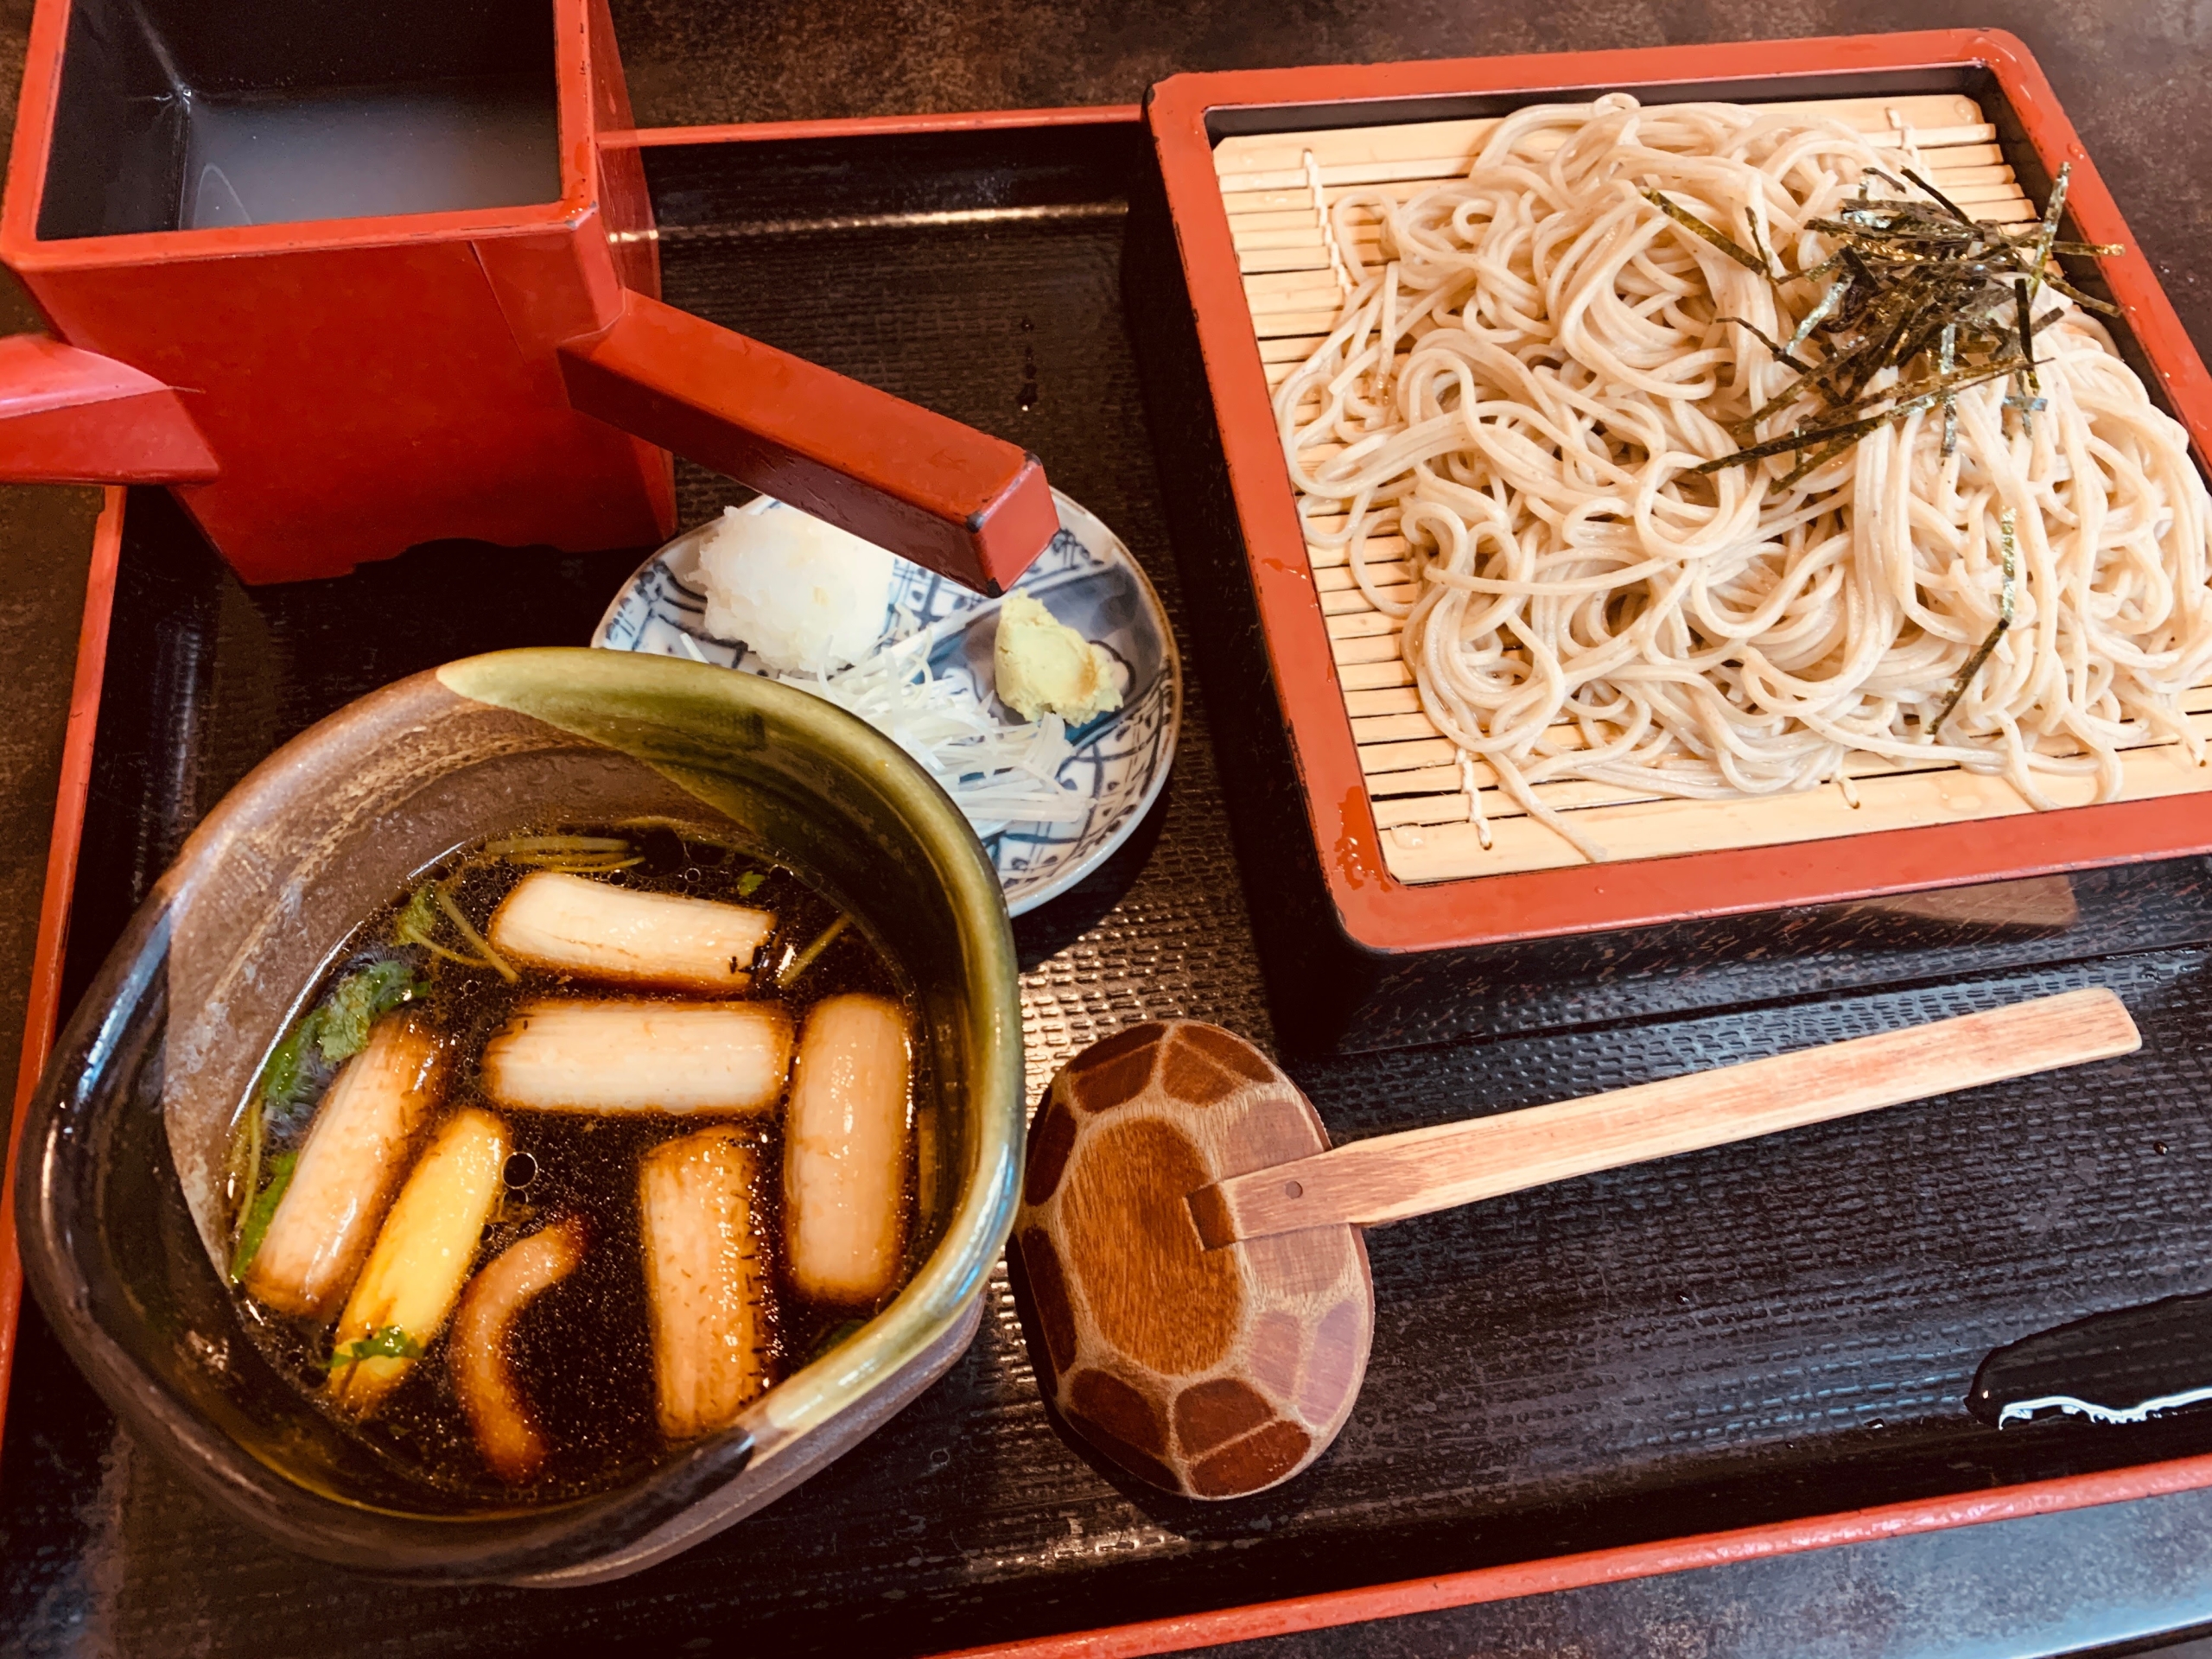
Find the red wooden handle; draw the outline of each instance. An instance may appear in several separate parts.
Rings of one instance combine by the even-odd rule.
[[[217,476],[220,467],[176,391],[126,364],[36,334],[0,338],[0,481],[115,484],[205,481]]]
[[[619,320],[603,333],[563,343],[560,354],[569,400],[578,410],[766,493],[987,594],[1003,592],[1050,542],[1059,521],[1040,463],[1014,445],[631,290]]]

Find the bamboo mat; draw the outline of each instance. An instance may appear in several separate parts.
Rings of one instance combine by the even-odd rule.
[[[1573,848],[1506,797],[1487,764],[1463,758],[1424,715],[1400,648],[1400,621],[1372,607],[1354,580],[1343,549],[1306,549],[1389,869],[1398,880],[1418,882],[1564,867],[1583,861]],[[1334,273],[1321,213],[1349,190],[1385,191],[1400,199],[1466,171],[1497,118],[1228,137],[1215,150],[1215,166],[1270,390],[1279,385],[1334,327],[1345,291]],[[1712,802],[1675,800],[1605,784],[1566,779],[1537,786],[1538,798],[1554,809],[1589,814],[1575,820],[1614,861],[1779,844],[1922,824],[2022,815],[2033,810],[2004,780],[1939,765],[1860,754],[1846,766],[1848,783],[1784,795]],[[1974,217],[2013,225],[2040,216],[2014,177],[1977,102],[1958,94],[1777,104],[1839,119],[1862,133],[1877,150],[1916,148],[1933,183]],[[2126,755],[2123,799],[2143,799],[2212,788],[2212,770],[2193,766],[2179,747],[2147,745]],[[1370,580],[1392,601],[1411,600],[1414,575],[1387,512],[1367,542]],[[1350,252],[1368,264],[1380,260],[1379,224],[1371,213],[1355,211]],[[2046,780],[2045,792],[2064,805],[2088,803],[2093,779]],[[2185,703],[2194,729],[2212,739],[2212,687]],[[1480,790],[1484,826],[1475,823],[1469,786]]]

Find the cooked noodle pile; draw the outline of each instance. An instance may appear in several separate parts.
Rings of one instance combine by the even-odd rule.
[[[1410,197],[1349,192],[1332,211],[1354,284],[1334,332],[1277,392],[1277,416],[1312,543],[1348,546],[1352,573],[1376,607],[1404,618],[1403,649],[1427,715],[1464,752],[1489,763],[1507,794],[1592,859],[1603,849],[1533,792],[1548,779],[1586,779],[1650,795],[1713,798],[1806,789],[1857,772],[1950,763],[2001,776],[2038,807],[2053,777],[2093,773],[2100,800],[2121,790],[2121,747],[2176,740],[2204,763],[2179,697],[2212,675],[2211,507],[2179,426],[2155,408],[2097,321],[2047,290],[2037,302],[2040,412],[2008,405],[2005,378],[1958,392],[1954,453],[1944,455],[1940,410],[1906,413],[1791,483],[1792,454],[1696,476],[1691,467],[1789,431],[1802,410],[1732,429],[1798,377],[1733,317],[1786,341],[1826,286],[1811,279],[1773,284],[1665,215],[1641,192],[1649,187],[1792,273],[1818,267],[1835,245],[1808,226],[1854,197],[1875,154],[1841,125],[1728,105],[1641,107],[1622,96],[1520,111],[1497,127],[1469,173]],[[1365,542],[1400,525],[1420,590],[1409,606],[1377,588]],[[2006,518],[2018,542],[2012,624],[1944,715],[1960,676],[2000,615]],[[1359,264],[1347,214],[1362,207],[1382,220],[1382,269]]]

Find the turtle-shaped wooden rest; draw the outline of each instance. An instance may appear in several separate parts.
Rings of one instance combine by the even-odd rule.
[[[1363,1382],[1373,1328],[1373,1293],[1361,1229],[1567,1178],[2134,1051],[2140,1037],[2113,993],[2088,989],[1571,1101],[1359,1141],[1332,1150],[1317,1114],[1297,1087],[1250,1043],[1219,1027],[1187,1020],[1145,1023],[1094,1044],[1058,1073],[1033,1124],[1014,1246],[1024,1272],[1039,1382],[1070,1429],[1129,1474],[1171,1492],[1211,1500],[1245,1496],[1287,1480],[1320,1456],[1345,1421]]]

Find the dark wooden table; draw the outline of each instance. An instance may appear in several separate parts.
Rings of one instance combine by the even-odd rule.
[[[617,26],[641,124],[657,124],[1128,101],[1156,78],[1183,69],[1517,52],[1971,24],[2011,28],[2035,49],[2200,345],[2212,346],[2212,125],[2202,118],[2203,73],[2212,60],[2212,8],[2200,0],[1947,3],[1667,0],[1639,9],[1592,0],[1370,0],[1334,7],[1255,0],[976,0],[970,3],[738,4],[736,0],[615,0]],[[1256,1659],[1311,1654],[2012,1655],[2144,1651],[2212,1623],[2212,1491],[1715,1569],[1248,1646]],[[0,668],[12,695],[0,728],[0,791],[9,830],[0,849],[0,1061],[12,1077],[95,497],[87,490],[0,489]],[[117,1592],[92,1574],[59,1580],[0,1644],[25,1652],[102,1650],[102,1598]],[[0,5],[0,125],[10,125],[29,15],[28,0]],[[34,327],[35,321],[11,287],[0,293],[0,328]],[[14,1561],[36,1541],[6,1537],[0,1552]]]

